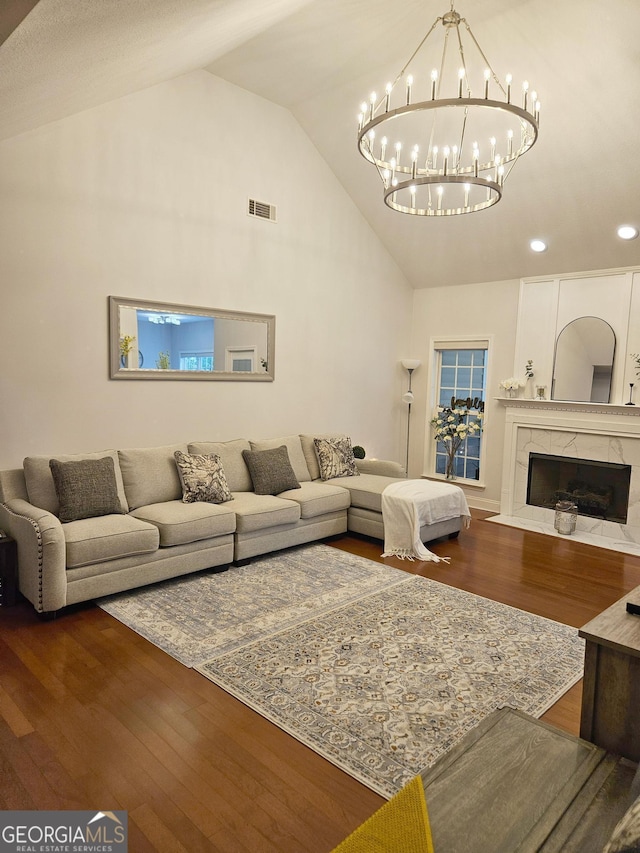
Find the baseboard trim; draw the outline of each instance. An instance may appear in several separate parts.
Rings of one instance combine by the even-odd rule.
[[[471,508],[477,509],[485,511],[499,513],[500,511],[500,502],[498,501],[487,499],[466,493],[468,503]]]

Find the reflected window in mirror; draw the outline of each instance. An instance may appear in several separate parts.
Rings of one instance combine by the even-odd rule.
[[[203,353],[189,352],[181,352],[179,366],[180,370],[200,371],[213,371],[214,367],[213,351]]]
[[[603,319],[589,316],[575,319],[566,325],[558,335],[554,360],[553,379],[551,399],[561,401],[608,403],[610,399],[615,347],[615,334],[611,326]]]

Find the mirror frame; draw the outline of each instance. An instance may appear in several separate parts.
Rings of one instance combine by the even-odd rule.
[[[598,321],[608,328],[611,333],[612,340],[611,363],[611,367],[607,400],[599,403],[605,405],[610,403],[611,398],[617,341],[615,331],[609,322],[600,317],[593,315],[586,315],[577,317],[565,324],[558,334],[555,341],[550,399],[557,402],[593,402],[590,400],[583,400],[569,399],[565,397],[558,398],[555,391],[557,379],[556,374],[560,340],[563,334],[575,323],[581,320],[594,320]]]
[[[268,382],[275,380],[275,315],[264,314],[208,308],[122,297],[109,296],[109,362],[111,379],[191,380],[226,381],[249,381]],[[266,324],[267,338],[267,361],[268,369],[264,372],[198,371],[152,368],[124,368],[121,364],[120,337],[120,307],[167,313],[190,314],[217,319],[234,320]]]

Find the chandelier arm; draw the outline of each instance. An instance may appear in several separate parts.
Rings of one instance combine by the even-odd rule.
[[[506,170],[504,176],[503,180],[507,180],[506,179],[517,162],[521,155],[522,151],[517,151],[513,159],[503,164]]]
[[[464,72],[464,76],[467,83],[467,93],[470,94],[467,71],[466,62],[464,51],[464,47],[462,41],[459,28],[459,24],[456,24],[456,32],[458,43],[458,52],[460,56],[461,65]],[[466,23],[465,19],[460,19],[463,21]]]
[[[444,73],[448,43],[449,31],[447,27],[443,41],[443,47],[435,94],[437,100],[440,100],[440,89]],[[438,111],[435,110],[428,143],[427,154],[427,161],[433,150],[433,142],[438,121]],[[425,163],[426,168],[428,168],[427,164]],[[443,18],[438,19],[443,21]]]
[[[506,98],[507,93],[500,80],[483,51],[474,35],[468,22],[464,18],[460,20],[463,22],[470,37],[474,43],[480,55],[484,61],[486,68],[488,68],[494,81],[498,86],[502,93]]]
[[[374,159],[374,163],[376,167],[379,177],[382,182],[385,189],[387,188],[387,179],[385,176],[385,170],[383,166],[379,165],[378,161]]]
[[[443,41],[443,47],[439,71],[438,75],[436,97],[440,99],[440,92],[444,74],[448,44],[450,29],[447,27]]]
[[[467,120],[469,112],[468,107],[465,107],[463,120],[461,126],[460,139],[458,153],[458,157],[457,161],[455,165],[456,169],[456,173],[458,172],[459,164],[464,142]]]
[[[464,71],[464,78],[466,82],[467,96],[471,95],[468,78],[464,48],[461,37],[458,23],[456,26],[456,34],[458,42],[458,50],[462,67]],[[460,136],[458,150],[458,160],[454,165],[457,174],[459,166],[459,160],[463,148],[467,121],[469,110],[465,107],[463,119],[461,125]]]
[[[437,24],[443,20],[443,16],[439,16],[434,22],[429,30],[423,38],[395,79],[392,85],[395,87],[396,83],[403,77],[408,67],[414,59],[433,31],[436,28]]]
[[[379,177],[382,182],[386,191],[387,185],[387,179],[385,178],[383,165],[380,162],[375,156],[370,144],[368,136],[363,136],[362,138],[368,149],[370,154],[370,160],[375,166]]]

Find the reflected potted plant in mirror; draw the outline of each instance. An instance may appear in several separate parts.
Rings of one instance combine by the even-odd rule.
[[[481,432],[484,413],[484,402],[477,397],[473,399],[460,399],[452,398],[450,406],[440,407],[437,414],[431,421],[434,431],[435,441],[443,445],[446,456],[445,469],[445,477],[449,480],[456,479],[455,460],[458,451],[466,439]]]
[[[170,368],[170,355],[168,351],[161,351],[158,356],[158,358],[156,361],[156,366],[158,369],[167,370]]]
[[[129,362],[129,355],[134,347],[134,341],[136,340],[136,336],[128,335],[123,335],[120,339],[121,366],[124,368],[130,367]]]

